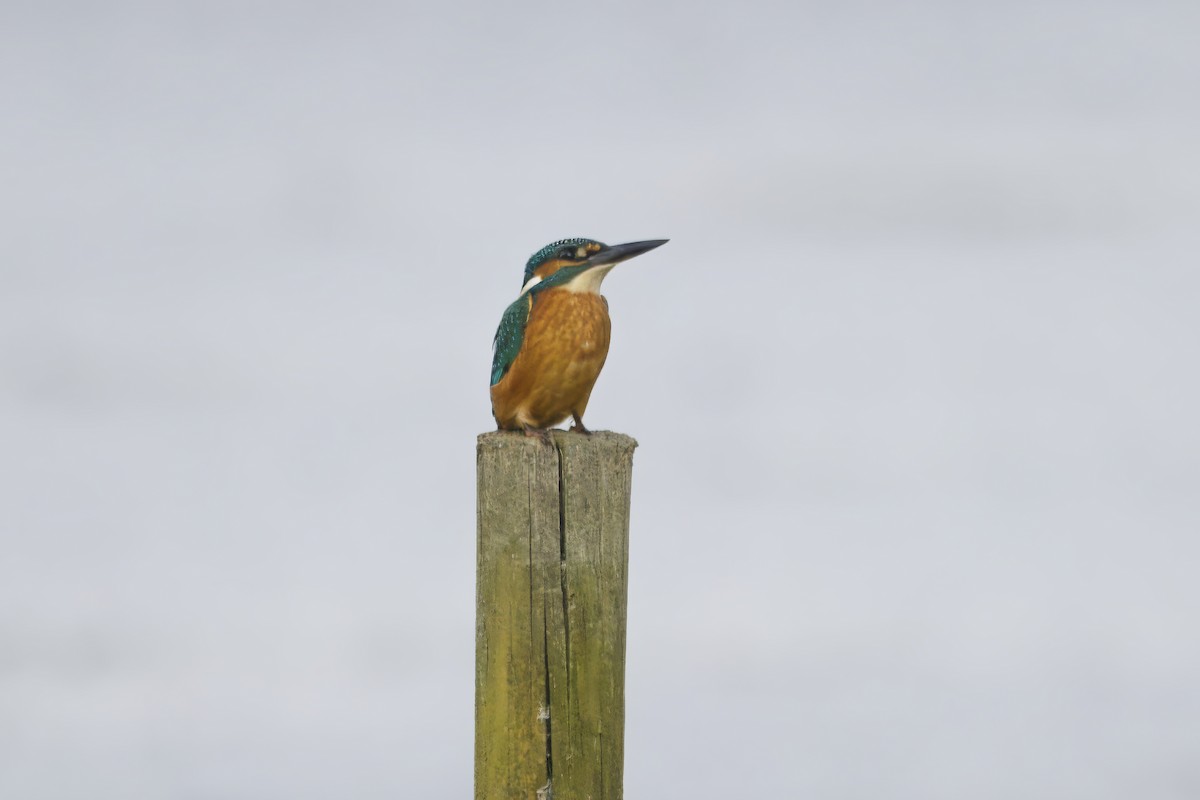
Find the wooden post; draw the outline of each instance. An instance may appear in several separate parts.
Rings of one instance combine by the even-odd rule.
[[[480,434],[477,447],[478,491],[475,782],[475,800],[621,800],[623,792],[624,690],[629,510],[634,439],[620,434],[599,431],[590,436],[554,431],[550,442],[516,433]]]

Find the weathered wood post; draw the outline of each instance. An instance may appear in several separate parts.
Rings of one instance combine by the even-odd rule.
[[[550,442],[516,433],[480,434],[477,447],[478,493],[475,780],[475,800],[620,800],[623,791],[624,691],[629,510],[634,439],[605,431],[590,436],[554,431]]]

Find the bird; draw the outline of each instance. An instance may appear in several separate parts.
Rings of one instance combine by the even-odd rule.
[[[611,327],[607,301],[599,292],[603,280],[615,265],[663,245],[667,238],[610,245],[588,238],[566,238],[547,244],[527,260],[521,294],[505,309],[494,338],[490,391],[493,415],[499,429],[546,436],[546,430],[572,417],[571,432],[590,434],[582,419],[595,383],[608,355]]]

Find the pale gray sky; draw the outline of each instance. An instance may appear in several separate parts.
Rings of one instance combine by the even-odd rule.
[[[487,392],[491,337],[531,252],[557,237],[672,238],[668,247],[616,269],[605,284],[615,320],[612,351],[589,408],[588,425],[637,436],[631,551],[626,796],[995,799],[1191,798],[1200,794],[1200,448],[1198,354],[1200,171],[1200,7],[1193,3],[534,3],[8,3],[0,11],[0,528],[0,798],[75,800],[469,797],[471,780],[475,433],[491,428]]]

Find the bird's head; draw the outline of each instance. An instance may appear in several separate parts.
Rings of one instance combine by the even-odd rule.
[[[660,246],[669,240],[650,240],[610,246],[598,241],[584,238],[571,238],[557,241],[547,245],[531,256],[526,265],[522,292],[528,291],[536,285],[552,278],[555,285],[566,285],[575,283],[578,278],[585,286],[583,290],[595,290],[609,270],[616,264]]]

